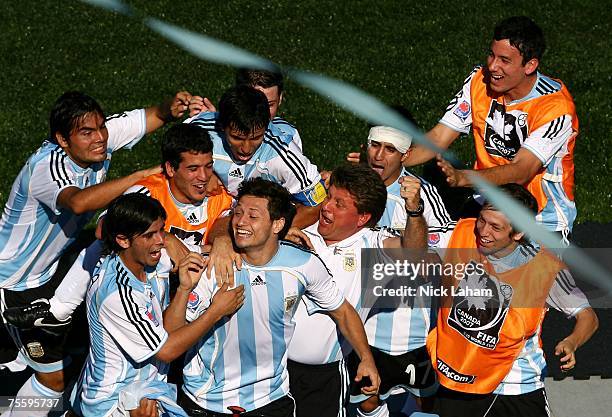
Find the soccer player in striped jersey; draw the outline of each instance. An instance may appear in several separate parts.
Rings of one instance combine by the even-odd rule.
[[[228,291],[225,285],[214,296],[206,313],[187,325],[185,318],[190,293],[199,280],[205,264],[201,255],[192,252],[178,262],[179,287],[170,303],[168,275],[172,265],[164,248],[166,212],[158,201],[143,194],[131,193],[118,197],[109,207],[102,226],[104,243],[108,253],[97,269],[87,294],[87,311],[90,333],[90,352],[74,392],[73,410],[81,416],[105,415],[125,415],[129,410],[121,409],[120,398],[122,391],[128,391],[134,383],[153,383],[165,380],[167,364],[186,351],[219,320],[239,308],[244,300],[243,286]],[[144,398],[140,400],[140,409],[149,409],[151,399]],[[159,404],[163,410],[165,405]]]
[[[261,177],[277,183],[288,189],[298,208],[293,224],[299,227],[304,227],[315,222],[318,215],[319,205],[325,197],[325,190],[316,166],[295,147],[287,145],[286,134],[273,125],[269,125],[270,117],[268,101],[264,93],[245,85],[231,88],[221,97],[218,113],[202,112],[187,121],[208,131],[213,141],[213,155],[215,172],[231,194],[236,196],[239,185],[246,179]]]
[[[386,189],[380,175],[366,165],[349,165],[338,167],[332,172],[328,197],[323,204],[318,223],[300,232],[292,229],[292,235],[310,243],[314,249],[328,265],[346,299],[356,308],[363,320],[371,313],[370,306],[365,306],[362,299],[362,249],[411,248],[425,243],[427,230],[420,201],[420,183],[416,177],[404,177],[401,181],[401,196],[409,213],[401,238],[387,229],[374,228],[385,210]],[[330,416],[345,415],[344,403],[347,396],[348,380],[342,359],[350,353],[350,349],[338,335],[330,319],[324,314],[308,315],[307,304],[301,303],[296,314],[296,332],[289,349],[290,373],[292,392],[296,398],[298,417],[311,415]],[[428,362],[427,354],[422,348],[418,355],[405,356],[395,361],[394,366],[403,370],[410,364],[417,365],[424,360]],[[372,397],[359,413],[389,414],[385,404],[380,404],[376,395]],[[391,389],[387,375],[381,374],[381,393]],[[354,402],[362,402],[370,397],[353,389]],[[379,360],[385,360],[378,349],[372,348],[378,368]],[[425,371],[421,365],[418,369],[420,379]],[[427,382],[428,386],[434,382],[433,372]],[[422,314],[418,308],[414,314]],[[316,341],[311,337],[317,333]]]
[[[165,134],[161,146],[163,172],[147,176],[128,189],[125,193],[139,192],[151,196],[159,201],[164,208],[168,217],[165,223],[168,232],[194,251],[200,250],[213,226],[218,220],[230,214],[232,199],[223,189],[217,195],[206,197],[207,182],[213,174],[212,143],[207,132],[195,126],[186,124],[175,124]],[[96,241],[89,247],[83,250],[56,290],[54,296],[48,302],[56,307],[53,312],[55,318],[60,321],[66,321],[82,302],[97,262],[101,258],[102,246],[100,241]],[[19,307],[4,312],[5,318],[13,325],[23,328],[32,327],[35,320],[44,318],[47,311],[38,311],[39,315],[27,314]]]
[[[32,396],[59,397],[64,389],[63,366],[64,353],[62,348],[68,321],[59,321],[52,315],[54,307],[45,300],[52,295],[62,277],[55,273],[61,256],[91,218],[94,211],[105,206],[137,181],[153,173],[161,171],[159,167],[135,172],[125,177],[104,182],[109,167],[112,153],[119,149],[132,147],[147,133],[154,131],[168,121],[181,115],[187,108],[189,93],[183,92],[161,105],[122,113],[107,117],[94,99],[80,92],[66,92],[55,102],[50,117],[50,136],[28,160],[15,180],[0,222],[0,286],[4,300],[2,308],[29,306],[24,315],[42,310],[44,317],[36,321],[34,330],[23,330],[7,325],[17,346],[36,373],[19,391],[20,396]],[[42,332],[39,328],[56,329],[57,336]],[[34,411],[30,415],[45,415]]]
[[[235,243],[243,260],[242,269],[235,274],[235,281],[245,286],[245,304],[236,314],[222,321],[187,354],[189,361],[184,369],[184,395],[179,402],[187,412],[193,415],[222,415],[230,407],[240,407],[251,415],[264,415],[270,417],[294,417],[294,402],[289,392],[289,380],[286,367],[288,346],[291,340],[295,324],[293,317],[302,297],[310,297],[313,310],[326,311],[335,321],[339,330],[350,342],[361,359],[356,378],[361,381],[367,377],[372,381],[362,389],[367,393],[377,392],[379,378],[370,353],[362,323],[354,309],[344,298],[322,260],[313,253],[288,242],[281,241],[289,228],[295,211],[289,192],[280,185],[257,177],[240,185],[237,204],[232,219],[232,228]],[[207,310],[210,297],[217,291],[217,280],[200,280],[194,292],[196,301],[188,309],[189,318],[194,319]]]
[[[479,288],[499,288],[501,291],[492,291],[493,297],[464,296],[457,292],[444,300],[439,314],[436,328],[430,333],[427,343],[441,386],[437,396],[435,411],[441,416],[550,416],[550,408],[545,394],[543,381],[546,365],[541,347],[540,334],[546,303],[577,319],[571,334],[556,345],[555,354],[561,356],[561,370],[569,370],[575,365],[575,351],[591,337],[598,325],[597,317],[584,296],[577,288],[569,272],[559,259],[528,239],[511,224],[505,215],[486,201],[477,219],[463,219],[459,221],[444,253],[445,263],[457,263],[478,262],[485,267],[460,280],[454,277],[444,281],[446,285],[465,286],[478,284]],[[538,206],[535,197],[518,184],[501,185],[503,191],[530,210],[535,216]]]
[[[574,165],[573,158],[578,121],[573,100],[564,83],[539,73],[538,68],[545,49],[545,40],[541,29],[529,18],[523,16],[506,18],[495,27],[486,66],[474,68],[465,81],[461,89],[451,101],[439,123],[427,133],[433,143],[446,150],[462,134],[473,132],[476,154],[475,171],[485,179],[495,184],[517,183],[525,186],[538,199],[539,211],[536,220],[551,231],[559,232],[565,241],[572,228],[576,215],[574,196]],[[456,169],[438,156],[438,164],[446,175],[449,185],[458,187],[471,186],[469,171]],[[404,164],[408,166],[420,164],[435,157],[433,151],[416,145]]]

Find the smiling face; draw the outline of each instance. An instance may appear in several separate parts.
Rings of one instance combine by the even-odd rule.
[[[511,100],[516,100],[525,97],[531,90],[535,81],[535,72],[539,64],[538,59],[534,58],[523,64],[523,58],[518,49],[510,44],[508,39],[494,40],[491,44],[489,54],[487,60],[487,75],[486,79],[489,87],[494,92],[506,95]]]
[[[86,168],[92,164],[104,161],[107,156],[108,131],[106,127],[105,120],[102,115],[96,112],[92,112],[84,115],[76,124],[74,128],[70,133],[69,138],[64,138],[60,133],[56,133],[56,140],[60,146],[77,165]]]
[[[230,147],[233,157],[238,164],[243,164],[249,161],[261,145],[262,144],[266,127],[257,128],[248,133],[244,133],[230,126],[225,129],[225,136]]]
[[[270,112],[270,118],[272,119],[277,115],[279,107],[282,101],[283,95],[282,93],[279,93],[279,86],[274,86],[266,88],[261,86],[254,86],[255,89],[260,91],[264,93],[268,101]]]
[[[402,170],[402,163],[407,154],[403,154],[398,151],[393,144],[386,142],[380,142],[371,140],[367,149],[367,159],[368,165],[378,173],[387,187],[398,179]]]
[[[483,208],[481,211],[476,223],[476,231],[477,244],[479,251],[485,255],[491,255],[498,258],[504,257],[513,251],[524,234],[522,233],[515,233],[510,223],[505,215],[499,211]]]
[[[170,188],[173,195],[179,202],[187,204],[197,204],[203,201],[206,196],[206,190],[208,182],[213,172],[213,161],[211,153],[183,152],[180,154],[181,160],[177,169],[172,166],[170,162],[166,162],[165,166],[167,175],[169,179]]]
[[[319,216],[319,220],[318,231],[328,245],[341,241],[351,236],[364,227],[371,217],[369,213],[359,214],[356,206],[354,197],[346,189],[337,187],[333,184],[329,189],[327,197],[323,203]]]
[[[165,241],[164,220],[161,218],[157,218],[144,233],[135,236],[129,239],[121,235],[116,236],[117,244],[123,249],[119,255],[126,266],[137,276],[145,267],[154,267],[158,264]]]
[[[268,208],[268,200],[265,198],[246,195],[240,198],[234,210],[232,218],[232,226],[235,245],[244,252],[250,263],[256,263],[255,259],[260,259],[269,260],[276,251],[278,246],[278,233],[283,229],[285,222],[283,218],[276,220],[272,220]]]

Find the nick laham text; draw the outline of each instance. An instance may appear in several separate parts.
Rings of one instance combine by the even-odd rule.
[[[449,296],[456,297],[493,297],[493,292],[491,289],[483,288],[456,287],[447,288],[443,287],[423,286],[416,287],[406,286],[401,286],[397,288],[385,288],[382,286],[374,286],[373,291],[374,295],[378,297],[445,297]]]

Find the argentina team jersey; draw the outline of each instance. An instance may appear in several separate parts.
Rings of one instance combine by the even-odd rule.
[[[265,266],[253,266],[243,261],[241,271],[235,271],[236,285],[244,284],[245,290],[245,303],[233,316],[224,318],[187,353],[183,388],[186,394],[202,408],[221,413],[227,412],[227,406],[239,406],[251,411],[289,394],[289,379],[286,367],[288,346],[294,331],[294,313],[303,295],[307,296],[322,310],[331,311],[340,307],[345,300],[322,260],[312,253],[287,242],[281,242],[278,251]],[[191,322],[206,311],[217,288],[216,279],[203,278],[191,294],[187,312],[187,320]]]
[[[69,210],[57,206],[57,199],[60,192],[69,187],[85,188],[103,182],[110,164],[112,152],[124,147],[132,147],[146,132],[145,110],[140,109],[107,117],[106,124],[109,135],[106,160],[82,169],[57,144],[47,141],[29,158],[14,182],[0,222],[0,287],[18,291],[39,287],[49,280],[57,268],[58,261],[63,251],[76,237],[93,216],[93,212],[77,216]]]
[[[84,416],[109,416],[117,406],[120,392],[136,381],[165,380],[167,365],[154,357],[167,340],[168,335],[163,326],[162,312],[169,305],[169,290],[168,275],[171,268],[171,261],[163,249],[161,259],[157,266],[147,269],[147,281],[143,282],[136,278],[115,253],[107,256],[96,270],[86,297],[90,339],[90,350],[79,380],[76,384],[72,407]]]
[[[308,158],[304,156],[288,134],[279,129],[274,123],[270,123],[264,134],[264,138],[262,143],[250,160],[245,163],[236,163],[225,137],[224,132],[216,125],[217,113],[203,112],[186,121],[206,129],[209,133],[213,143],[214,170],[226,187],[229,193],[235,196],[239,185],[245,180],[258,177],[277,183],[289,190],[295,201],[306,206],[315,206],[321,203],[326,197],[326,192],[316,165],[312,164]]]

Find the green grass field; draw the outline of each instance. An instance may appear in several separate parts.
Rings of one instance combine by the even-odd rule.
[[[542,64],[542,72],[564,81],[574,96],[582,129],[576,148],[576,194],[579,221],[612,221],[612,199],[609,182],[612,115],[612,50],[610,46],[612,15],[608,2],[589,0],[579,2],[554,0],[543,3],[531,1],[463,2],[450,1],[422,3],[393,0],[346,1],[284,0],[257,2],[245,0],[224,2],[139,0],[128,2],[142,13],[235,44],[280,64],[323,73],[348,81],[390,104],[399,103],[411,109],[423,130],[433,126],[473,66],[484,61],[495,22],[514,14],[527,14],[543,27],[549,47]],[[181,88],[216,100],[233,82],[234,68],[200,61],[147,29],[141,22],[75,1],[42,0],[37,2],[7,1],[0,6],[2,35],[0,39],[1,86],[0,103],[0,203],[5,203],[13,180],[27,158],[47,135],[48,112],[54,100],[66,90],[79,89],[97,98],[108,113],[154,104]],[[285,103],[280,113],[299,128],[305,144],[305,153],[321,167],[330,168],[342,160],[344,154],[366,140],[366,123],[288,79]],[[139,144],[133,151],[116,153],[111,177],[157,163],[160,131]],[[471,138],[463,138],[453,148],[465,163],[473,162]]]

